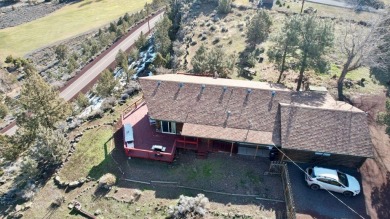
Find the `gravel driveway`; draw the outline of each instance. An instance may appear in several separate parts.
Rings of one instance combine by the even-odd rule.
[[[304,178],[304,173],[291,163],[288,163],[289,172],[293,193],[297,213],[310,215],[315,218],[320,218],[324,219],[329,218],[346,218],[350,219],[357,218],[362,218],[353,212],[325,190],[313,191],[307,185]],[[332,193],[338,198],[357,212],[364,218],[371,218],[366,213],[365,198],[362,191],[360,194],[354,197],[345,197],[341,194],[337,193]],[[355,170],[342,168],[330,167],[333,168],[338,169],[357,178],[361,185],[361,175]],[[300,164],[302,169],[306,169],[310,165],[304,164]]]

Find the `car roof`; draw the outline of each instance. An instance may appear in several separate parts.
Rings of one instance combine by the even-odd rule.
[[[330,178],[338,181],[339,180],[338,175],[336,170],[325,168],[319,167],[315,167],[313,168],[315,176],[325,178]]]

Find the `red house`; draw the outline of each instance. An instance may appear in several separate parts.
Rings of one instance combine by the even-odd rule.
[[[355,107],[346,103],[334,100],[327,92],[310,91],[306,92],[294,92],[280,85],[260,82],[225,79],[174,74],[145,77],[139,79],[146,103],[131,115],[124,118],[123,123],[133,124],[135,145],[133,149],[126,149],[127,156],[138,157],[172,162],[177,148],[192,150],[197,152],[198,157],[206,157],[208,152],[226,152],[230,154],[238,154],[254,156],[268,156],[271,147],[279,147],[286,154],[279,159],[284,159],[288,156],[298,162],[318,162],[351,166],[359,166],[368,157],[372,157],[372,144],[369,132],[366,113]],[[125,119],[128,117],[139,117],[139,120]]]

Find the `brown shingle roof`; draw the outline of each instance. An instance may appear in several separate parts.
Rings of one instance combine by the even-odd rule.
[[[267,83],[253,82],[224,79],[218,79],[190,76],[174,75],[183,80],[173,80],[172,75],[168,78],[159,76],[140,78],[140,82],[143,90],[145,99],[149,109],[149,113],[154,119],[212,126],[267,132],[274,132],[274,144],[280,144],[279,135],[279,123],[274,121],[276,121],[279,101],[290,102],[291,96],[290,91],[280,87],[272,87]],[[179,85],[181,81],[186,81],[181,88]],[[276,95],[272,97],[272,91],[276,91]],[[200,79],[196,84],[195,79]],[[206,86],[202,90],[202,85]],[[242,85],[248,85],[248,88]]]
[[[328,94],[312,92],[293,92],[283,87],[273,85],[266,83],[226,79],[216,79],[212,78],[172,74],[174,75],[162,75],[140,78],[140,82],[149,111],[150,116],[159,120],[174,121],[184,123],[182,135],[187,135],[233,141],[238,141],[262,144],[269,144],[280,145],[285,148],[354,155],[368,157],[372,156],[370,136],[365,113],[357,108],[343,102],[336,101]],[[272,91],[276,91],[276,95],[272,97]]]
[[[184,123],[181,135],[211,139],[215,139],[232,141],[241,142],[245,142],[257,144],[267,144],[274,145],[272,132],[266,132],[258,131],[243,129],[227,128],[215,126],[211,126],[199,124]]]
[[[283,148],[309,151],[322,152],[369,157],[373,157],[372,144],[368,127],[366,114],[362,111],[352,110],[347,111],[338,109],[330,109],[318,108],[285,104],[281,103],[281,143]]]

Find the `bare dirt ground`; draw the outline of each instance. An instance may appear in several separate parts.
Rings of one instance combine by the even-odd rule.
[[[385,132],[385,127],[377,124],[375,119],[378,112],[384,111],[386,98],[384,94],[383,95],[371,96],[363,96],[359,98],[354,98],[354,101],[358,107],[369,113],[370,129],[372,141],[374,145],[374,151],[375,157],[366,161],[360,169],[362,177],[362,184],[364,195],[365,195],[367,211],[372,219],[390,218],[390,199],[388,198],[390,195],[390,141],[389,137]]]

